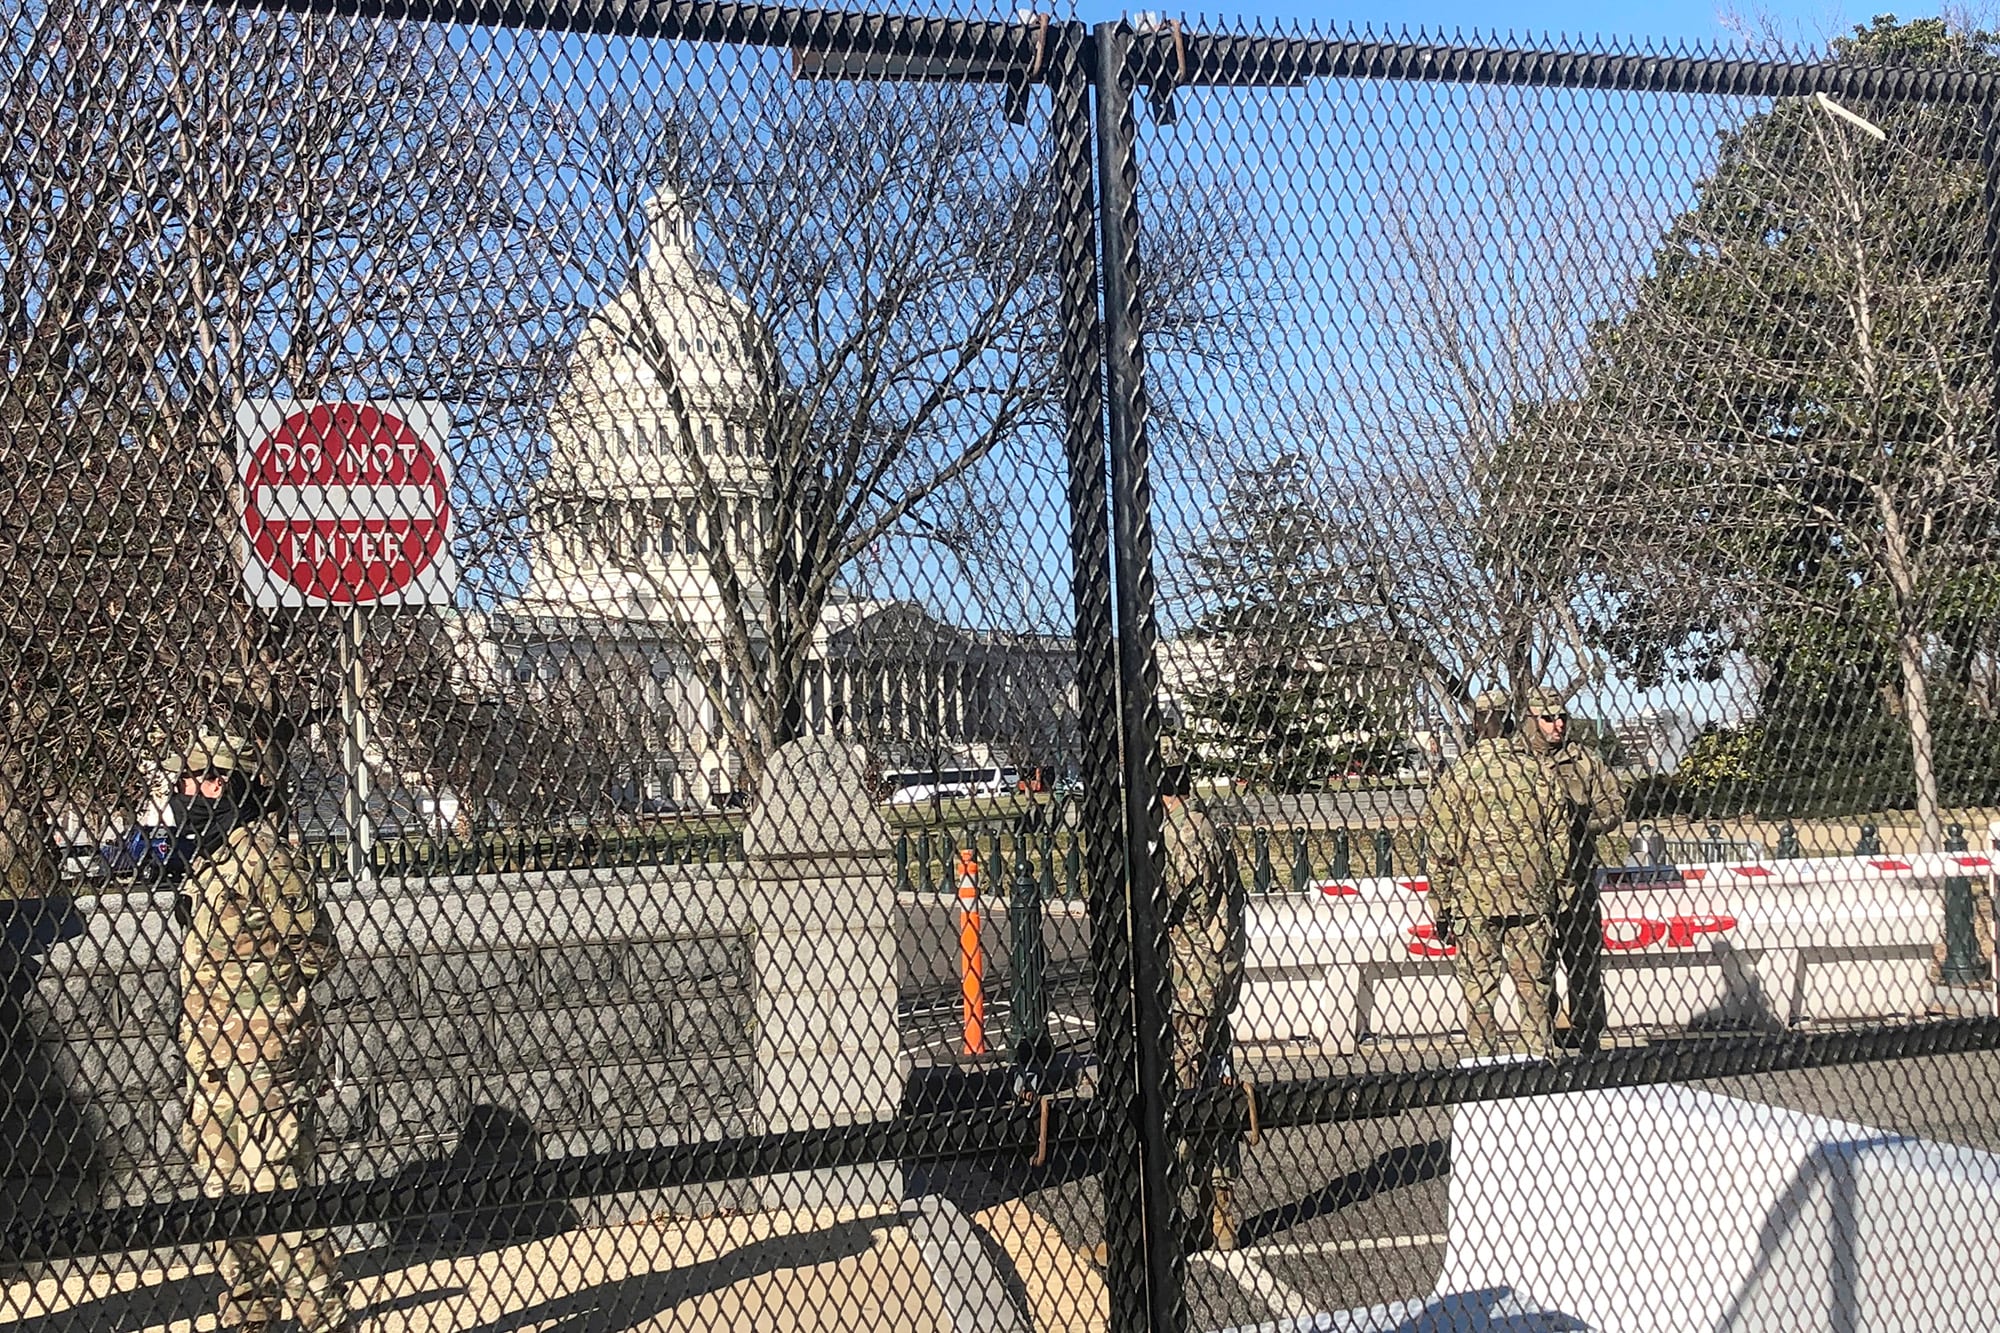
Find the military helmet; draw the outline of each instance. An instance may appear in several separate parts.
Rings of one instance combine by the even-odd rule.
[[[174,773],[211,771],[220,772],[241,772],[257,781],[269,781],[264,746],[242,734],[205,732],[187,749],[166,759],[164,765],[167,771]]]
[[[1510,696],[1507,690],[1495,688],[1481,692],[1472,701],[1472,709],[1477,712],[1504,712],[1509,706]]]
[[[1536,688],[1526,692],[1524,698],[1526,714],[1530,716],[1547,716],[1566,715],[1567,711],[1566,699],[1560,692],[1546,688]]]

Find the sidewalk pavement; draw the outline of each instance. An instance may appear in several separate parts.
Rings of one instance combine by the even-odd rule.
[[[608,1333],[678,1330],[730,1333],[1096,1333],[1104,1327],[1105,1295],[1100,1275],[1064,1243],[1054,1226],[1014,1200],[969,1217],[935,1196],[873,1215],[768,1214],[592,1227],[467,1255],[427,1260],[373,1249],[347,1257],[357,1329],[383,1333]],[[219,1279],[210,1264],[143,1267],[95,1263],[96,1272],[65,1264],[0,1285],[0,1326],[23,1333],[202,1333],[213,1328]]]

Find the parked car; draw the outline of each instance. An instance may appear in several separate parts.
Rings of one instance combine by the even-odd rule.
[[[90,877],[129,880],[143,885],[180,879],[185,874],[193,852],[193,839],[181,835],[174,825],[136,825],[119,838],[101,845],[97,850],[98,865]]]

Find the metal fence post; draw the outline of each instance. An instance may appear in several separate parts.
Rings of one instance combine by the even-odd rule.
[[[1394,875],[1393,835],[1389,829],[1383,828],[1374,832],[1374,873],[1377,878],[1388,878]]]
[[[1113,614],[1115,593],[1102,350],[1105,336],[1099,302],[1098,191],[1091,97],[1095,91],[1101,119],[1114,114],[1121,99],[1129,121],[1129,90],[1118,94],[1115,64],[1123,48],[1106,55],[1104,41],[1087,42],[1082,24],[1063,24],[1053,37],[1051,124],[1063,387],[1082,776],[1080,825],[1071,841],[1071,866],[1081,841],[1089,908],[1099,1085],[1105,1130],[1102,1185],[1108,1328],[1113,1333],[1141,1333],[1155,1326],[1148,1221],[1168,1200],[1147,1183],[1160,1181],[1164,1167],[1156,1155],[1164,1135],[1148,1132],[1138,1034],[1141,1024],[1134,984],[1134,949],[1127,880],[1129,810],[1123,787],[1140,764],[1127,763],[1120,716],[1121,638]],[[1156,1081],[1151,1100],[1158,1109],[1162,1091]],[[1110,268],[1123,261],[1122,250],[1109,257]]]
[[[1042,1091],[1042,1071],[1046,1069],[1050,1055],[1044,985],[1046,950],[1043,922],[1043,902],[1035,865],[1028,851],[1032,835],[1029,815],[1017,824],[1009,906],[1011,980],[1009,1018],[1010,1045],[1017,1071],[1017,1083],[1024,1092]]]
[[[1970,987],[1985,979],[1985,970],[1978,955],[1973,897],[1970,876],[1960,873],[1945,876],[1943,881],[1945,957],[1940,970],[1940,979],[1945,985]],[[1948,826],[1944,847],[1946,852],[1964,852],[1969,848],[1963,826],[1955,823]]]
[[[1328,873],[1334,880],[1343,880],[1352,876],[1350,839],[1346,828],[1335,830],[1332,836],[1331,865]]]
[[[1883,850],[1876,825],[1872,823],[1864,823],[1861,827],[1860,834],[1856,844],[1854,854],[1858,856],[1879,855]]]
[[[1171,1049],[1159,796],[1158,695],[1148,405],[1143,358],[1134,69],[1131,63],[1132,28],[1122,21],[1094,26],[1094,82],[1108,453],[1111,467],[1114,562],[1123,733],[1126,860],[1132,960],[1132,1008],[1137,1085],[1127,1113],[1141,1142],[1142,1198],[1150,1329],[1172,1333],[1185,1326],[1184,1262],[1177,1223],[1180,1167],[1174,1149]]]

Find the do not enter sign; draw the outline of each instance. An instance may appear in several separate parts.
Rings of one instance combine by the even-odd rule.
[[[244,402],[238,409],[239,463],[243,494],[244,577],[247,591],[259,606],[451,604],[457,570],[449,548],[452,520],[448,455],[449,412],[441,403],[302,403],[265,400]]]

